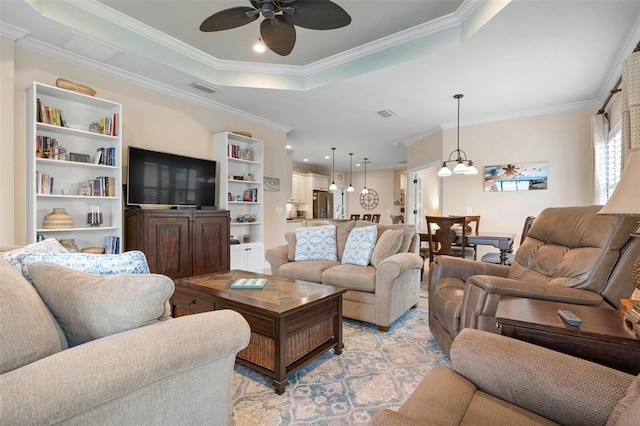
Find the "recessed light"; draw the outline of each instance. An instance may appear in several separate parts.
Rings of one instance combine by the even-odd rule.
[[[325,154],[324,159],[330,159],[331,157],[327,155],[326,156]]]
[[[306,158],[302,160],[305,162],[308,162],[309,160],[310,159]]]
[[[290,145],[286,145],[285,147],[286,149],[290,149],[293,147]]]

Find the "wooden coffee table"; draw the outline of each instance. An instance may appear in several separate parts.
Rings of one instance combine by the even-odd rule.
[[[501,329],[501,334],[611,367],[635,375],[640,374],[640,340],[632,329],[624,324],[620,311],[588,306],[584,306],[541,300],[511,297],[503,297],[499,302],[496,314],[496,320]],[[564,322],[557,313],[559,309],[571,311],[583,321],[579,326],[571,326]]]
[[[307,282],[237,270],[228,272],[204,275],[175,280],[175,291],[172,297],[172,312],[174,317],[215,310],[230,309],[241,313],[250,325],[251,337],[248,347],[237,353],[237,361],[270,377],[276,392],[282,395],[288,383],[286,376],[333,347],[338,356],[343,350],[342,333],[342,296],[346,289]],[[262,289],[231,289],[231,284],[239,278],[267,278],[267,285]]]

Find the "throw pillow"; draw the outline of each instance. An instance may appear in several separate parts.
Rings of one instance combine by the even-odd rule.
[[[362,266],[368,266],[376,242],[377,236],[377,230],[376,226],[354,228],[350,233],[346,243],[342,258],[342,264],[352,264]]]
[[[67,348],[67,342],[52,315],[36,291],[13,266],[4,260],[0,258],[0,340],[2,348],[0,352],[0,374],[16,369],[61,351]]]
[[[7,260],[19,273],[21,270],[19,256],[30,253],[69,253],[69,251],[60,244],[59,241],[53,238],[48,238],[42,241],[24,246],[10,251],[0,253],[0,258]]]
[[[165,307],[174,291],[174,282],[166,276],[155,274],[94,275],[47,262],[36,262],[28,265],[28,272],[32,279],[34,286],[62,328],[70,346],[75,346],[96,339],[120,332],[148,325],[164,319],[167,315]]]
[[[146,274],[150,272],[144,253],[140,251],[131,251],[120,254],[102,254],[102,255],[83,253],[31,253],[18,256],[22,267],[22,273],[28,281],[33,282],[28,272],[28,266],[33,263],[38,262],[46,262],[53,263],[73,269],[90,273],[101,275],[130,274]]]
[[[327,261],[337,261],[336,234],[336,225],[324,225],[322,226],[302,227],[296,228],[295,233],[296,240],[294,261],[324,260]]]
[[[370,263],[377,268],[380,262],[381,262],[388,257],[397,253],[402,242],[403,234],[403,230],[393,230],[389,229],[384,231],[376,243],[372,254]]]

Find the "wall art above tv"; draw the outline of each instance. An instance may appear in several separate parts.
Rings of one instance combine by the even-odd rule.
[[[548,169],[547,162],[533,162],[529,163],[518,163],[484,166],[484,186],[485,192],[520,191],[538,190],[547,189]]]

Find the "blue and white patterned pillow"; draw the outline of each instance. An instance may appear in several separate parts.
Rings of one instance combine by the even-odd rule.
[[[323,226],[301,227],[295,229],[296,241],[294,261],[300,261],[316,260],[337,261],[336,225],[325,225]]]
[[[370,263],[371,256],[375,246],[377,237],[377,226],[368,226],[366,227],[355,227],[349,234],[342,257],[342,264],[352,264],[362,266],[366,266]]]
[[[21,264],[23,276],[30,282],[33,282],[28,273],[28,268],[32,263],[39,262],[46,262],[53,263],[76,270],[99,275],[132,274],[144,274],[150,272],[145,255],[140,251],[130,251],[120,254],[101,254],[103,255],[84,253],[29,253],[18,256]]]
[[[61,245],[59,241],[54,238],[47,238],[42,241],[24,246],[11,251],[4,252],[0,252],[0,258],[4,259],[14,267],[17,271],[21,272],[20,257],[30,253],[70,253],[65,247]]]

